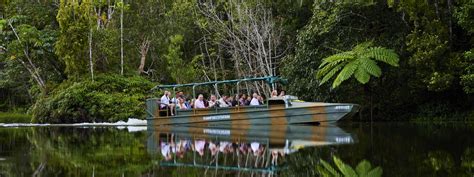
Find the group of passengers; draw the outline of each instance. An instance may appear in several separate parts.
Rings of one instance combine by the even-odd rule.
[[[264,104],[265,97],[253,92],[252,96],[244,94],[232,96],[222,95],[218,100],[216,95],[211,95],[208,100],[204,98],[203,94],[199,94],[197,98],[192,100],[186,99],[184,93],[181,91],[176,92],[176,96],[170,100],[170,92],[166,90],[160,100],[161,103],[160,108],[163,109],[168,109],[172,110],[171,113],[172,117],[174,114],[174,110],[184,110],[196,108],[197,109],[207,108],[224,107],[247,106],[256,106]],[[272,90],[271,97],[285,96],[285,91],[281,91],[279,96],[277,90]]]

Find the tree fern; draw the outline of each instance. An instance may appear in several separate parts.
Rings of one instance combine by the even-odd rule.
[[[341,160],[335,156],[333,156],[333,160],[336,167],[337,168],[334,168],[327,162],[321,159],[320,163],[317,167],[317,169],[320,175],[324,177],[377,177],[381,177],[383,172],[381,167],[372,168],[372,165],[366,160],[361,161],[358,165],[357,165],[355,170],[350,166],[346,164]]]
[[[393,66],[398,67],[399,57],[394,51],[390,49],[386,49],[381,47],[371,47],[369,48],[368,48],[366,53],[366,57],[370,58],[374,58],[374,59],[388,64]]]
[[[352,51],[347,51],[349,52],[344,52],[337,54],[335,54],[324,59],[320,66],[318,67],[320,68],[324,66],[329,63],[338,63],[343,62],[347,60],[352,59],[354,54]]]
[[[365,71],[367,70],[365,70],[361,67],[359,67],[355,72],[354,77],[355,75],[355,77],[360,83],[365,84],[369,82],[370,78],[370,74]]]
[[[340,64],[332,68],[331,69],[328,73],[326,73],[322,79],[320,84],[322,84],[326,82],[338,72],[340,71],[345,64],[343,63]]]
[[[356,177],[358,176],[354,169],[348,165],[344,163],[338,158],[335,155],[333,159],[334,161],[334,162],[338,168],[342,173],[344,176],[349,177]]]
[[[351,51],[347,51],[332,55],[323,59],[316,76],[320,80],[320,85],[324,84],[337,74],[337,75],[332,84],[332,88],[338,87],[343,82],[354,76],[358,82],[365,84],[369,82],[371,76],[380,77],[382,73],[382,69],[378,66],[377,61],[383,62],[392,66],[398,67],[399,57],[394,50],[388,49],[381,47],[372,47],[372,42],[364,42],[354,47]]]
[[[358,68],[359,64],[359,60],[354,60],[352,61],[346,65],[345,66],[338,75],[333,83],[333,88],[337,87],[338,86],[344,81],[350,78],[354,73],[357,68]]]
[[[380,77],[381,73],[382,72],[380,67],[379,67],[375,61],[368,58],[360,58],[359,61],[361,62],[361,66],[365,71],[371,75],[376,77]]]

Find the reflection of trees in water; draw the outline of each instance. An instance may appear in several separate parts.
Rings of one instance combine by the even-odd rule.
[[[17,172],[27,171],[30,169],[28,163],[30,158],[26,154],[29,150],[29,143],[26,134],[32,130],[26,128],[22,129],[12,128],[0,128],[0,176],[17,176]]]
[[[263,173],[253,172],[209,169],[186,167],[160,167],[161,155],[151,156],[145,148],[146,132],[131,133],[113,128],[78,128],[38,127],[36,128],[16,128],[0,129],[0,157],[6,160],[0,160],[0,176],[31,176],[37,169],[42,176],[91,176],[95,171],[95,176],[137,176],[143,175],[160,176],[260,176]],[[381,166],[385,176],[448,176],[471,177],[474,172],[474,141],[471,137],[474,131],[472,127],[456,127],[448,125],[434,125],[430,126],[408,125],[399,126],[391,124],[373,126],[372,135],[369,126],[356,124],[346,129],[357,137],[357,144],[314,148],[305,148],[295,153],[284,156],[289,169],[278,172],[278,176],[317,176],[319,172],[315,169],[321,158],[331,163],[332,155],[336,155],[349,165],[355,167],[362,159],[367,159],[375,166]],[[227,163],[232,163],[233,154],[227,153]],[[192,155],[185,154],[183,160],[192,160]],[[220,153],[219,162],[223,162],[224,154]]]
[[[19,166],[30,167],[25,170],[15,171],[16,174],[21,173],[26,175],[39,174],[42,176],[90,176],[93,174],[96,176],[120,176],[123,174],[126,176],[138,176],[151,168],[150,158],[146,152],[143,141],[144,137],[144,133],[130,133],[112,128],[76,128],[66,127],[62,128],[56,127],[51,128],[32,128],[23,132],[21,136],[28,139],[24,145],[15,145],[12,149],[19,147],[26,147],[22,153],[26,152],[28,157],[27,164],[22,164]],[[21,163],[22,158],[15,158],[14,163]]]
[[[474,173],[474,139],[471,137],[474,132],[472,125],[452,124],[431,125],[409,124],[379,124],[373,127],[371,135],[370,125],[366,124],[358,124],[346,125],[352,134],[358,138],[358,142],[351,145],[334,146],[318,148],[304,149],[288,157],[289,170],[282,176],[313,176],[319,173],[314,167],[318,164],[319,157],[327,161],[332,161],[332,155],[337,155],[345,162],[352,166],[356,166],[361,160],[366,159],[376,166],[381,166],[383,169],[384,176],[438,176],[443,177],[448,176],[471,177]]]

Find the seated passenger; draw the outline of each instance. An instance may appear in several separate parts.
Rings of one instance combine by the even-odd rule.
[[[178,97],[178,103],[176,107],[176,108],[180,110],[184,110],[188,109],[188,108],[185,103],[184,98],[180,97]]]
[[[245,99],[245,104],[243,105],[248,106],[249,106],[251,102],[252,98],[251,96],[248,96],[246,100]]]
[[[195,102],[194,103],[194,108],[200,109],[202,108],[206,108],[205,104],[204,103],[204,99],[202,94],[199,94],[199,95]]]
[[[238,102],[239,96],[237,95],[233,96],[235,97],[230,97],[232,98],[231,103],[232,106],[236,106],[239,105],[239,100]]]
[[[243,93],[239,100],[239,104],[242,106],[244,106],[247,99],[246,95],[244,94]]]
[[[215,107],[219,107],[219,104],[215,95],[211,95],[210,98],[209,102],[208,100],[209,104],[208,102],[209,106],[207,107],[211,108]]]
[[[251,107],[252,106],[255,106],[260,105],[258,98],[260,96],[256,93],[253,93],[253,97],[250,102]]]
[[[191,100],[188,106],[189,106],[190,109],[194,108],[194,104],[196,100],[197,99],[192,98],[194,99],[191,99]]]
[[[180,97],[184,97],[184,92],[180,91],[178,91],[175,93],[175,97],[173,99],[172,97],[171,103],[176,104],[178,104],[178,98]]]
[[[273,90],[271,94],[271,96],[272,98],[277,97],[278,97],[278,93],[277,90]]]
[[[184,97],[182,98],[185,100],[185,104],[187,108],[188,109],[192,109],[192,105],[194,102],[194,100],[190,100]]]
[[[168,109],[169,107],[172,116],[174,116],[174,110],[175,104],[171,104],[170,102],[170,98],[169,97],[170,93],[169,91],[165,91],[163,96],[162,96],[160,100],[161,102],[160,108],[163,109]]]
[[[260,105],[263,105],[264,104],[264,100],[262,96],[259,95],[257,98],[258,101]]]
[[[229,107],[230,106],[227,102],[227,98],[229,98],[225,95],[223,95],[218,101],[219,108],[220,107]]]

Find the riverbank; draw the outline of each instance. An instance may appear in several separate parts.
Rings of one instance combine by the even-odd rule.
[[[30,123],[31,121],[31,117],[33,116],[26,114],[18,113],[0,112],[0,123]]]

